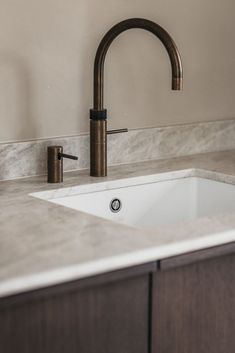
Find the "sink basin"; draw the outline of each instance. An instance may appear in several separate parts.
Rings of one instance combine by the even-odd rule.
[[[51,197],[47,195],[48,201],[97,216],[135,227],[153,229],[159,226],[176,224],[179,222],[193,220],[202,217],[212,216],[217,214],[235,211],[235,186],[233,185],[197,177],[185,177],[172,180],[168,180],[153,182],[142,182],[137,185],[132,185],[129,179],[119,187],[112,188],[112,182],[99,183],[99,191],[88,192],[88,185],[85,192],[78,189],[74,195],[62,197]],[[40,198],[44,198],[41,192]],[[91,187],[94,187],[94,183]]]

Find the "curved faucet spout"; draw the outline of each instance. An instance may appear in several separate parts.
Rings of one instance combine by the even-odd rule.
[[[180,55],[176,45],[170,35],[160,26],[152,21],[140,18],[132,18],[123,21],[117,24],[110,29],[103,38],[97,50],[94,66],[94,110],[103,110],[103,102],[104,80],[104,65],[106,54],[111,44],[116,37],[123,32],[130,29],[134,28],[138,28],[146,30],[152,33],[161,40],[167,51],[170,59],[172,71],[172,90],[180,90],[182,86],[182,67]]]
[[[104,76],[104,65],[106,54],[112,42],[118,35],[127,30],[134,28],[140,28],[150,32],[160,39],[167,51],[170,59],[172,71],[172,90],[180,90],[182,86],[182,66],[180,56],[176,45],[171,37],[164,29],[154,22],[145,19],[137,18],[132,18],[119,23],[110,29],[103,38],[97,50],[94,66],[94,104],[93,109],[90,110],[90,175],[99,177],[107,175],[107,113],[103,106]],[[122,129],[120,132],[126,131],[126,129]],[[116,129],[115,132],[119,132]]]

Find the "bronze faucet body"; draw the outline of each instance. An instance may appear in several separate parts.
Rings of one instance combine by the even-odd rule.
[[[63,146],[49,146],[47,149],[47,179],[48,183],[62,183],[63,181],[63,158],[73,159],[74,160],[78,160],[78,157],[76,156],[71,155],[63,153]]]
[[[107,133],[107,111],[103,108],[104,76],[104,66],[106,54],[112,42],[118,35],[127,30],[134,28],[138,28],[146,30],[152,33],[161,40],[167,51],[170,59],[172,72],[172,90],[180,90],[182,87],[182,81],[183,75],[180,55],[176,45],[170,35],[159,25],[151,21],[140,18],[131,18],[121,22],[112,27],[105,35],[101,41],[96,53],[94,65],[94,104],[93,109],[90,110],[90,175],[98,177],[105,176],[107,175]]]

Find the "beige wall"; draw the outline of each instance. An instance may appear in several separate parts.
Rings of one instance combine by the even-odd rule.
[[[92,104],[92,76],[94,55],[102,35],[114,24],[129,17],[144,17],[157,22],[168,30],[175,40],[181,53],[184,67],[184,92],[174,92],[170,91],[170,67],[167,55],[160,42],[147,32],[139,30],[133,30],[121,35],[113,44],[107,56],[106,73],[105,105],[110,114],[109,126],[113,128],[120,127],[134,128],[223,119],[235,118],[235,26],[234,22],[235,4],[234,0],[216,1],[212,0],[41,0],[1,0],[0,11],[0,142],[83,133],[88,131],[88,112]]]

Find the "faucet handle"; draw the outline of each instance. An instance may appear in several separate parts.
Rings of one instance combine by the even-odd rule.
[[[124,128],[120,129],[116,129],[107,131],[107,133],[108,135],[112,134],[123,133],[128,132],[128,129],[127,128]]]
[[[59,161],[61,158],[65,158],[74,160],[78,160],[78,157],[76,156],[63,153],[60,153],[59,151],[58,156]]]
[[[61,146],[48,146],[47,151],[47,162],[48,180],[47,178],[48,183],[59,183],[63,182],[63,158],[67,158],[75,160],[78,160],[78,157],[73,155],[65,154],[63,152],[63,147]]]

